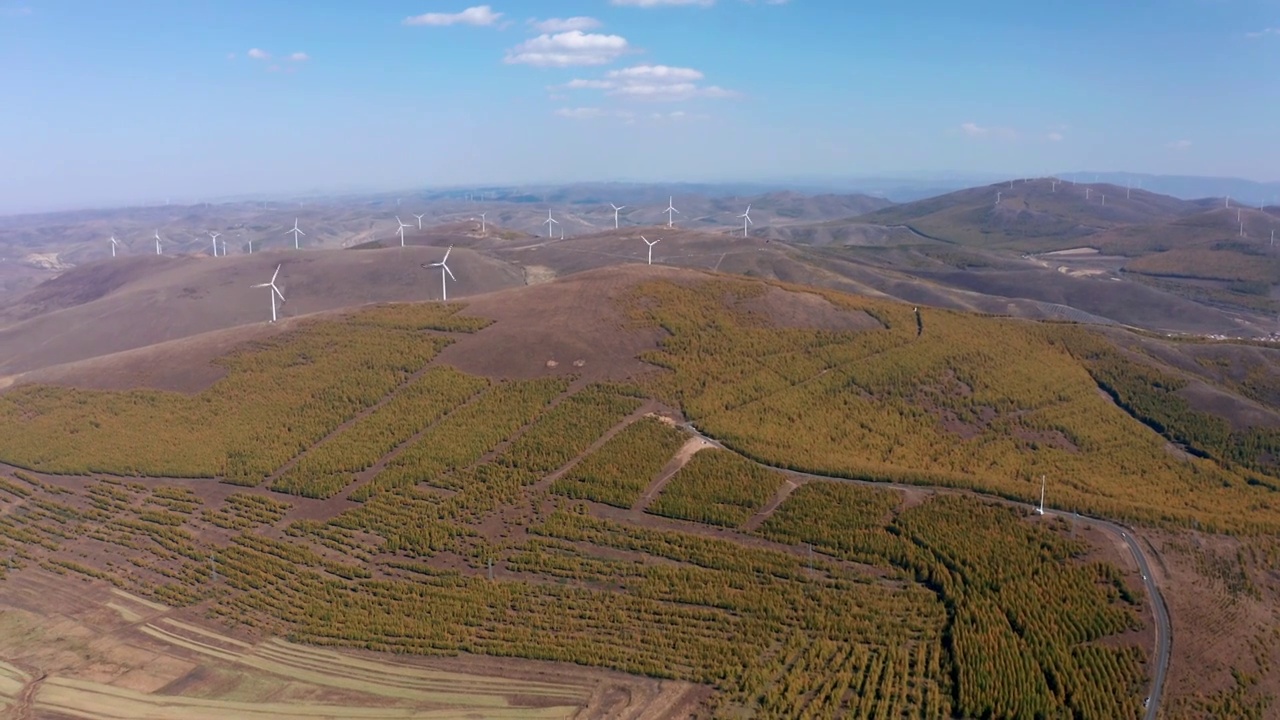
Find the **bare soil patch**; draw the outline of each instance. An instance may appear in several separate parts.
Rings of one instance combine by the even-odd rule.
[[[1150,531],[1146,534],[1159,553],[1159,567],[1152,568],[1161,584],[1170,616],[1173,637],[1171,663],[1166,685],[1166,705],[1182,712],[1170,712],[1171,717],[1196,717],[1184,707],[1190,699],[1234,691],[1238,685],[1233,670],[1256,679],[1256,684],[1246,689],[1243,696],[1256,699],[1266,695],[1280,698],[1280,573],[1255,559],[1244,539],[1190,532]]]
[[[193,720],[233,716],[266,720],[273,717],[474,718],[682,718],[705,701],[710,691],[688,683],[655,680],[559,663],[463,655],[451,658],[410,658],[366,651],[336,651],[230,634],[223,627],[205,627],[198,608],[176,610],[108,589],[107,584],[35,569],[12,573],[0,587],[0,657],[18,672],[13,700],[38,717],[161,717]],[[107,601],[127,606],[134,619],[106,606]]]
[[[775,287],[770,287],[764,295],[738,301],[737,308],[762,318],[772,327],[842,331],[861,331],[878,329],[882,327],[879,321],[862,311],[839,308],[820,295],[804,292],[794,292]]]
[[[494,319],[494,324],[443,349],[438,360],[466,372],[493,378],[530,378],[551,375],[576,374],[591,380],[621,380],[653,368],[636,358],[644,351],[656,348],[662,336],[660,329],[632,329],[617,306],[624,293],[641,281],[685,276],[689,273],[669,268],[624,266],[577,274],[551,282],[467,299],[468,306],[461,314]]]

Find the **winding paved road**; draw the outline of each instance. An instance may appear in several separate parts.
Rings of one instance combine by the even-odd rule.
[[[1145,551],[1130,530],[1112,521],[1069,512],[1045,508],[1045,514],[1087,524],[1119,537],[1129,549],[1141,573],[1148,600],[1152,610],[1156,634],[1156,661],[1151,680],[1151,687],[1142,720],[1156,720],[1169,663],[1172,632],[1167,609],[1163,596],[1152,575]],[[797,471],[756,462],[761,467],[796,476],[812,479],[849,483],[867,486],[905,490],[938,490],[968,493],[1007,504],[1025,507],[1027,504],[980,492],[939,486],[917,485],[860,480]],[[698,430],[691,422],[685,422],[684,428],[714,447],[733,452],[720,442]]]

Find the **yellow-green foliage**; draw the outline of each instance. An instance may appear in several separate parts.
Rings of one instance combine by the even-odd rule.
[[[66,474],[102,473],[178,477],[224,477],[231,483],[253,485],[355,415],[378,401],[411,373],[423,367],[449,339],[413,331],[350,323],[313,324],[217,361],[227,368],[227,376],[196,396],[154,391],[106,392],[40,386],[20,387],[0,396],[0,458],[17,465]]]
[[[439,367],[431,369],[396,393],[388,402],[355,422],[332,439],[313,448],[296,464],[271,484],[273,490],[315,498],[327,498],[342,490],[351,482],[355,474],[371,467],[387,453],[439,419],[486,386],[484,379],[465,375],[451,368]]]
[[[1154,275],[1230,281],[1273,283],[1280,274],[1280,264],[1274,258],[1230,250],[1222,250],[1206,248],[1180,248],[1145,256],[1129,261],[1125,267],[1126,271]]]
[[[456,409],[422,435],[367,484],[352,493],[352,500],[364,500],[375,492],[425,483],[448,488],[450,483],[445,474],[472,464],[534,419],[543,408],[568,387],[569,381],[563,378],[545,378],[525,381],[506,381],[493,386],[471,403]]]
[[[780,475],[732,453],[712,448],[700,451],[671,479],[647,511],[659,515],[723,526],[736,527],[744,523],[773,497],[783,481]]]
[[[967,487],[1029,501],[1038,495],[1040,474],[1048,476],[1050,505],[1146,522],[1199,522],[1202,527],[1249,530],[1280,529],[1280,497],[1210,460],[1185,460],[1169,450],[1165,439],[1128,415],[1102,393],[1084,365],[1071,354],[1067,340],[1090,332],[1073,326],[1045,325],[925,308],[919,337],[911,308],[830,293],[831,302],[868,311],[887,324],[887,329],[841,333],[763,328],[725,307],[725,297],[759,292],[755,285],[720,279],[693,286],[656,282],[637,288],[630,305],[636,322],[662,327],[671,334],[645,359],[671,370],[649,384],[650,389],[679,404],[700,429],[746,455],[771,465],[835,476]]]
[[[501,464],[521,468],[532,472],[549,473],[561,467],[587,449],[593,442],[640,405],[639,399],[619,395],[614,389],[603,385],[591,385],[579,391],[546,413],[526,432],[517,439],[495,461]]]
[[[1074,718],[1136,717],[1144,679],[1142,651],[1131,647],[1117,649],[1094,644],[1097,639],[1140,626],[1133,610],[1121,603],[1135,599],[1113,566],[1072,561],[1084,548],[1024,521],[1012,510],[961,496],[943,495],[897,513],[887,525],[885,515],[893,503],[889,492],[817,483],[800,488],[760,530],[765,535],[788,541],[803,540],[842,558],[898,566],[935,591],[948,609],[948,633],[955,670],[957,707],[964,717],[1054,717],[1068,708]]]
[[[655,417],[645,417],[629,425],[576,465],[552,484],[552,492],[572,498],[587,499],[624,508],[631,507],[653,478],[679,448],[686,438],[682,433]]]

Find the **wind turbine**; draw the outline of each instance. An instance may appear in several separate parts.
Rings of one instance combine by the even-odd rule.
[[[279,288],[274,284],[282,265],[278,265],[269,282],[251,286],[252,288],[271,287],[271,322],[274,323],[277,319],[277,312],[276,299],[278,296],[281,303],[285,301],[284,297]]]
[[[1088,200],[1090,196],[1091,190],[1091,188],[1087,187],[1086,188],[1086,200]]]
[[[552,238],[552,224],[558,224],[560,223],[552,218],[551,210],[549,208],[548,212],[548,216],[547,220],[542,223],[548,226],[548,239]]]
[[[619,211],[627,206],[616,206],[611,203],[609,203],[615,214],[615,229],[619,229]]]
[[[486,226],[485,217],[488,212],[483,212],[479,214],[482,221],[482,235],[487,234],[486,230]]]
[[[1051,182],[1051,193],[1056,193],[1056,187],[1057,181],[1055,180]]]
[[[425,214],[420,215],[415,213],[414,216],[417,220],[418,230],[422,231],[422,219]]]
[[[402,248],[405,247],[404,236],[404,232],[405,228],[410,227],[402,222],[398,216],[395,217],[399,226],[397,231],[399,235],[400,239],[400,245]]]
[[[226,255],[226,242],[224,239],[221,243],[221,254],[224,258]]]
[[[669,207],[665,211],[668,215],[668,226],[669,228],[673,227],[673,213],[679,214],[679,211],[674,208],[673,203],[673,197],[669,196]]]
[[[1001,198],[1001,191],[998,191],[996,200],[995,204],[998,206],[1000,202]]]
[[[220,233],[210,231],[208,234],[211,236],[212,247],[213,251],[213,256],[218,258],[218,249],[217,238],[222,234]]]
[[[1101,194],[1101,205],[1104,206],[1105,206],[1105,193]]]
[[[111,245],[111,249],[112,257],[115,258],[116,256],[116,248],[119,242],[112,235],[110,239]]]
[[[1042,487],[1040,501],[1039,505],[1034,512],[1038,515],[1044,515],[1045,482],[1045,477],[1046,476],[1042,475]]]
[[[648,263],[646,264],[652,265],[652,250],[653,246],[660,242],[661,238],[657,240],[653,241],[649,241],[641,234],[641,238],[648,246]]]
[[[286,232],[286,234],[290,233],[294,233],[295,249],[299,249],[299,244],[298,237],[301,235],[305,235],[305,233],[300,230],[298,226],[298,218],[295,218],[295,224],[292,230]]]
[[[447,292],[446,273],[449,279],[453,279],[456,283],[456,279],[447,265],[447,259],[453,247],[452,244],[446,251],[443,259],[439,262],[426,264],[420,266],[427,269],[438,267],[442,269],[442,301],[447,301]]]
[[[158,230],[156,230],[155,235],[155,240],[156,254],[158,255],[162,254],[161,251],[161,239],[158,234]]]
[[[745,212],[737,217],[740,217],[744,219],[744,239],[748,234],[748,224],[754,224],[751,220],[749,216],[750,204],[748,204]]]

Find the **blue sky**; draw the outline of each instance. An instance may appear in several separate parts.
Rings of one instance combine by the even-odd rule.
[[[0,0],[0,211],[263,192],[590,180],[767,180],[781,177],[881,175],[959,171],[1023,174],[1083,169],[1280,179],[1280,0],[1037,1],[865,2],[830,0],[582,0],[509,2],[281,0]]]

